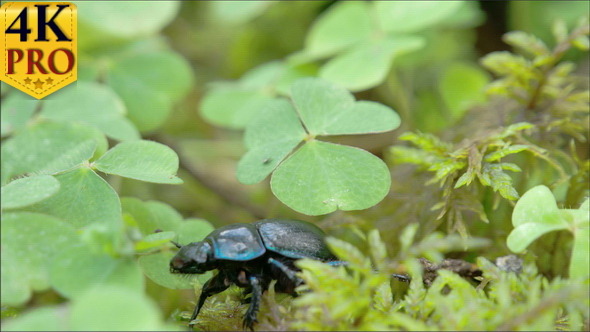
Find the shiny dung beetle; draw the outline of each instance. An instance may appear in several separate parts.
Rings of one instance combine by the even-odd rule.
[[[338,264],[337,258],[329,251],[324,241],[325,235],[321,229],[310,223],[302,221],[277,219],[266,219],[250,223],[235,223],[215,230],[202,241],[180,246],[180,251],[170,260],[170,269],[172,273],[191,274],[201,274],[216,268],[219,272],[205,283],[191,319],[191,325],[208,297],[226,290],[232,283],[245,289],[245,294],[251,294],[251,303],[244,318],[244,326],[251,330],[255,322],[263,292],[267,290],[271,281],[277,280],[274,291],[296,295],[295,288],[303,281],[295,274],[300,270],[293,264],[296,259],[307,258]]]
[[[187,274],[201,274],[217,268],[218,273],[203,285],[202,291],[190,320],[192,326],[207,298],[225,290],[232,284],[244,288],[244,295],[251,294],[250,305],[244,317],[244,326],[252,331],[258,312],[262,295],[268,288],[272,280],[276,280],[275,291],[296,296],[295,288],[304,282],[295,274],[300,271],[293,263],[298,259],[307,258],[325,262],[331,265],[346,265],[331,253],[324,241],[325,234],[321,229],[310,223],[296,220],[274,219],[265,219],[250,223],[238,223],[225,226],[211,232],[203,241],[195,242],[182,246],[175,244],[180,249],[170,262],[170,273]],[[393,275],[401,279],[408,279],[403,276]]]

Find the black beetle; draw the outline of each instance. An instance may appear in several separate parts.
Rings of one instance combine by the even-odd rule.
[[[251,294],[251,303],[244,317],[244,326],[252,330],[257,314],[263,292],[267,290],[271,281],[276,280],[275,291],[290,294],[296,297],[295,288],[303,282],[296,274],[300,270],[293,264],[296,259],[309,258],[336,265],[341,264],[327,247],[324,241],[325,234],[321,229],[311,223],[295,220],[273,219],[265,219],[250,223],[237,223],[222,227],[213,231],[203,241],[190,243],[184,246],[177,245],[181,250],[170,260],[170,269],[171,273],[200,274],[218,268],[218,273],[204,284],[197,304],[192,315],[190,326],[197,316],[206,299],[225,290],[232,284],[245,288],[244,294]]]
[[[252,330],[255,322],[262,294],[267,290],[271,281],[276,279],[275,291],[296,296],[295,288],[304,282],[295,274],[300,271],[294,263],[297,259],[306,258],[322,261],[334,266],[347,265],[347,262],[340,261],[330,251],[324,241],[325,234],[320,228],[308,222],[284,219],[263,219],[250,224],[246,223],[237,223],[222,227],[211,232],[203,241],[195,242],[183,246],[173,243],[181,250],[170,260],[170,273],[201,274],[216,268],[219,272],[205,283],[190,320],[192,325],[207,298],[225,290],[232,284],[245,288],[244,295],[251,294],[251,303],[244,318],[244,326]],[[397,274],[391,276],[403,281],[410,281],[409,277]]]

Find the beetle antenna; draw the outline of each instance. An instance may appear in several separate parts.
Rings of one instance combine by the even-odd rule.
[[[177,248],[181,248],[183,246],[178,243],[174,241],[169,241],[177,247]]]

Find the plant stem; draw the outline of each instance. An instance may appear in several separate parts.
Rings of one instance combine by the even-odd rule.
[[[185,170],[195,179],[206,187],[217,194],[221,198],[230,204],[238,206],[249,212],[253,216],[259,219],[266,218],[266,212],[262,209],[250,203],[246,197],[238,194],[235,188],[230,188],[218,182],[215,178],[188,162],[181,151],[180,147],[176,144],[176,140],[170,139],[162,135],[157,135],[151,139],[153,139],[166,145],[172,149],[178,154],[180,167]]]
[[[414,128],[412,115],[410,112],[410,102],[407,91],[401,83],[399,79],[399,72],[393,68],[389,73],[386,80],[386,86],[389,91],[393,96],[392,101],[395,106],[396,104],[396,110],[400,115],[404,122],[408,128]],[[388,92],[383,95],[388,96]]]
[[[552,70],[570,48],[571,42],[580,36],[587,34],[590,28],[590,25],[584,25],[572,31],[568,37],[554,48],[551,55],[552,59],[550,63],[546,65],[541,68],[541,77],[527,104],[527,110],[532,110],[536,107],[540,97],[543,88],[547,81],[547,77],[550,70]]]

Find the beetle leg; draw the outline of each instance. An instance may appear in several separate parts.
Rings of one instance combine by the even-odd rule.
[[[264,290],[264,286],[262,284],[263,281],[258,277],[254,275],[247,276],[252,289],[251,304],[246,313],[244,318],[243,325],[247,328],[253,331],[253,326],[255,322],[258,322],[256,318],[261,300],[262,294]]]
[[[273,265],[281,270],[285,276],[291,280],[295,286],[296,287],[302,284],[303,284],[303,280],[297,276],[295,271],[280,261],[273,258],[269,258],[268,263]]]
[[[242,304],[249,304],[251,301],[251,297],[247,297],[251,294],[252,290],[252,288],[248,287],[246,288],[244,288],[242,295],[243,297],[241,301]]]
[[[325,263],[331,266],[336,266],[334,267],[340,266],[344,266],[348,265],[348,262],[346,261],[329,261]]]
[[[393,277],[401,281],[406,282],[410,282],[411,280],[412,279],[408,276],[399,274],[391,274],[391,277]],[[337,267],[338,266],[347,266],[348,264],[348,262],[344,261],[331,261],[329,262],[325,262],[329,265]]]
[[[189,326],[192,328],[194,324],[193,322],[198,315],[205,301],[208,297],[221,292],[227,289],[230,285],[225,281],[226,279],[225,274],[220,273],[210,279],[204,284],[197,304],[190,319]]]

